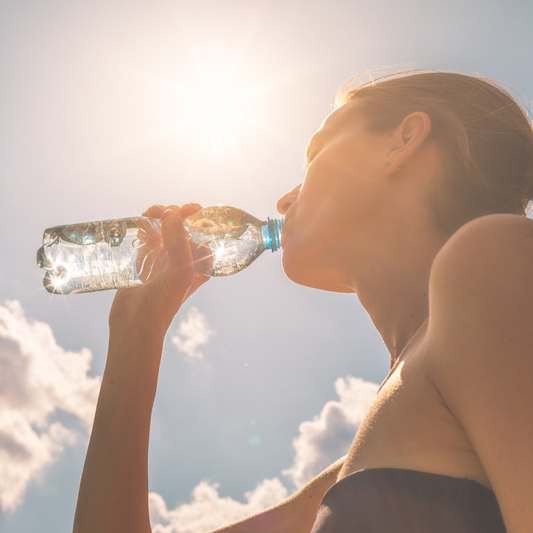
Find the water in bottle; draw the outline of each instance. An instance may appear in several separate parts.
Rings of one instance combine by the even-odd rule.
[[[51,293],[70,294],[131,287],[142,285],[167,268],[168,259],[161,235],[161,220],[145,217],[135,217],[78,224],[58,226],[44,230],[43,245],[37,252],[37,264],[46,271],[43,285]],[[215,206],[202,209],[183,221],[192,241],[191,246],[196,271],[212,276],[227,276],[240,271],[248,266],[266,249],[277,250],[281,248],[280,238],[284,223],[283,219],[261,221],[239,209],[228,206]]]

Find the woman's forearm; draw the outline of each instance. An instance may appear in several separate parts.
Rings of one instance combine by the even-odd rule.
[[[164,338],[163,334],[145,329],[131,328],[124,330],[111,332],[108,357],[102,381],[93,428],[82,476],[74,524],[74,533],[147,533],[151,531],[148,510],[148,447],[151,413],[156,390],[158,374]]]
[[[197,203],[183,206],[153,206],[143,214],[161,219],[163,243],[168,257],[167,269],[142,286],[117,291],[109,316],[110,332],[109,351],[87,455],[83,471],[74,523],[74,533],[150,533],[148,505],[148,449],[150,422],[165,333],[182,304],[194,291],[208,280],[208,276],[195,273],[188,233],[180,221],[202,208]]]

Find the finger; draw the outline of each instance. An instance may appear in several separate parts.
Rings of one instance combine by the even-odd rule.
[[[162,212],[166,209],[166,205],[162,204],[158,204],[152,206],[145,211],[142,215],[143,216],[151,217],[154,218],[159,218]]]
[[[184,219],[188,218],[188,217],[202,209],[201,205],[197,203],[187,203],[182,206],[181,211],[181,218]]]
[[[188,233],[185,229],[179,217],[174,214],[169,214],[164,218],[162,228],[163,243],[167,251],[169,263],[167,270],[168,275],[173,282],[180,285],[185,284],[184,291],[191,285],[194,279],[194,273],[193,261],[190,246]]]
[[[199,245],[193,241],[191,244],[191,253],[195,267],[195,271],[200,272],[208,272],[213,270],[213,253],[211,249],[208,245]]]
[[[177,205],[170,205],[165,208],[165,209],[161,214],[160,218],[163,220],[169,216],[174,215],[175,215],[180,218],[181,218],[181,210],[182,210],[181,206]]]

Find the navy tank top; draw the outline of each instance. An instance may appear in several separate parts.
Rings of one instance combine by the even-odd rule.
[[[378,468],[358,471],[344,478],[331,487],[322,499],[312,533],[507,533],[494,492],[474,481],[442,475],[395,468]]]

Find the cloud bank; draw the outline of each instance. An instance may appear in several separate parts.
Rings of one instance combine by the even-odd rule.
[[[218,484],[203,481],[193,489],[190,502],[179,505],[173,510],[168,510],[162,497],[156,493],[150,493],[149,499],[151,520],[153,533],[205,533],[214,529],[231,523],[256,513],[279,502],[288,496],[288,492],[278,478],[263,480],[253,491],[245,493],[246,504],[227,497],[220,497],[218,493]]]
[[[101,379],[88,376],[92,354],[87,348],[74,353],[58,346],[49,325],[27,319],[19,302],[11,301],[0,307],[0,505],[3,510],[14,510],[22,500],[27,485],[48,465],[54,461],[65,447],[75,442],[79,432],[53,419],[54,413],[61,411],[71,414],[87,428],[91,425]],[[299,436],[293,441],[295,456],[293,465],[282,472],[298,489],[347,452],[355,434],[378,389],[376,384],[348,376],[335,381],[335,388],[340,400],[327,402],[318,416],[299,425]],[[169,510],[161,496],[153,491],[149,496],[150,514],[154,533],[203,533],[239,520],[278,503],[288,496],[288,490],[278,478],[262,480],[253,491],[245,493],[243,502],[218,495],[218,484],[203,480],[192,491],[190,501]],[[171,340],[191,359],[203,359],[203,354],[199,350],[213,334],[204,315],[192,307]]]
[[[379,385],[349,376],[345,379],[340,378],[335,381],[335,389],[341,401],[330,401],[326,403],[320,414],[311,421],[302,422],[299,427],[299,435],[293,442],[296,453],[294,464],[283,472],[299,489],[321,472],[347,453],[357,431],[366,413],[377,393]]]
[[[327,402],[318,416],[311,421],[303,422],[299,428],[299,435],[293,442],[296,453],[293,465],[282,473],[291,479],[298,489],[341,457],[346,454],[358,428],[377,393],[378,385],[348,376],[346,379],[339,378],[335,383],[335,388],[340,400]],[[218,484],[203,481],[193,489],[190,502],[178,505],[172,510],[168,510],[162,497],[154,492],[150,494],[150,514],[154,533],[204,533],[213,529],[224,526],[258,512],[283,500],[289,495],[279,478],[262,481],[252,492],[245,493],[246,504],[227,497],[220,497],[217,490]]]
[[[196,307],[192,307],[188,312],[186,316],[179,324],[175,334],[171,339],[178,349],[186,355],[190,360],[200,360],[204,358],[204,353],[198,349],[207,343],[214,332],[210,328],[206,318]]]
[[[75,416],[87,429],[91,426],[101,379],[87,376],[92,356],[91,352],[85,348],[77,352],[67,351],[57,345],[50,326],[41,322],[27,320],[19,301],[7,301],[5,307],[0,305],[0,505],[3,510],[13,510],[21,501],[27,485],[47,465],[54,461],[65,446],[75,443],[78,433],[51,419],[53,414],[60,410]]]

